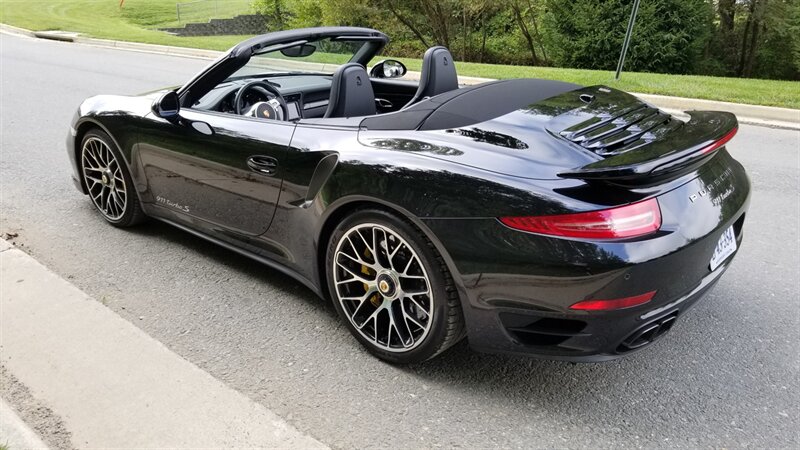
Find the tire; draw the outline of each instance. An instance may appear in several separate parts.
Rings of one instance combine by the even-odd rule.
[[[434,357],[458,342],[465,335],[464,322],[457,290],[444,261],[430,241],[412,224],[385,211],[372,209],[357,211],[342,221],[332,233],[326,253],[326,271],[330,295],[337,311],[355,338],[374,355],[388,362],[400,364],[418,363]]]
[[[92,129],[83,136],[80,149],[79,160],[81,175],[92,202],[97,210],[107,222],[118,227],[129,227],[144,221],[145,217],[126,163],[120,151],[108,134],[98,129]]]

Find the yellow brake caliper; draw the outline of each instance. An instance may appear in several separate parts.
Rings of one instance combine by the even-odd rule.
[[[381,303],[380,296],[377,292],[370,297],[370,301],[375,307],[379,307]],[[369,277],[371,274],[370,269],[365,265],[361,265],[361,272]],[[365,248],[364,253],[364,258],[371,258],[371,253],[369,248]],[[365,291],[369,291],[369,287],[367,283],[364,283],[364,287]]]

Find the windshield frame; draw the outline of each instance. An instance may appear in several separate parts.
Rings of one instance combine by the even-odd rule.
[[[306,40],[295,41],[273,45],[263,48],[252,55],[246,64],[230,75],[225,81],[230,81],[242,79],[283,75],[288,76],[303,74],[325,74],[329,75],[340,65],[350,63],[358,59],[365,49],[371,53],[370,41],[362,39],[352,39],[348,36],[334,38],[326,37],[312,41]],[[281,52],[302,45],[314,46],[315,51],[305,56],[287,56]]]
[[[318,27],[281,31],[258,36],[244,41],[230,49],[226,54],[219,58],[181,87],[177,92],[183,107],[191,105],[196,101],[248,63],[253,56],[263,49],[271,46],[305,40],[310,42],[328,38],[338,38],[346,40],[362,40],[366,43],[353,56],[349,62],[359,63],[366,66],[369,61],[384,48],[389,41],[388,35],[374,29],[353,27]]]

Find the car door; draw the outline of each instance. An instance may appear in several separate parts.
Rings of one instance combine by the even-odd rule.
[[[252,235],[261,235],[268,229],[276,208],[282,180],[282,166],[295,127],[293,123],[188,109],[180,110],[180,120],[170,121],[149,114],[139,135],[138,156],[147,185],[146,189],[156,208],[170,216],[185,217],[197,226],[214,229],[221,227],[231,231]]]

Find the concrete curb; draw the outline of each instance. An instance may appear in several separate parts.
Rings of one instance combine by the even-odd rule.
[[[326,448],[323,444],[300,432],[265,407],[229,387],[172,351],[18,249],[0,238],[0,336],[3,366],[38,399],[60,417],[71,434],[73,447],[86,448]]]
[[[745,123],[794,129],[800,129],[800,110],[787,108],[773,107],[697,99],[693,99],[650,94],[632,93],[643,100],[666,110],[688,111],[693,110],[705,110],[726,111],[735,114],[741,123]]]
[[[36,31],[32,33],[34,37],[45,39],[61,41],[68,42],[73,42],[79,37],[79,33],[66,32],[54,31],[50,31],[38,32]]]
[[[36,37],[32,31],[25,29],[5,24],[0,23],[0,31],[12,34],[22,35],[30,37]]]
[[[712,110],[727,111],[735,114],[741,123],[800,130],[800,110],[796,109],[743,104],[708,100],[676,97],[650,94],[632,93],[645,101],[657,107],[670,111]],[[72,33],[67,33],[58,31],[34,32],[0,23],[0,30],[15,34],[19,34],[41,38],[72,42],[101,47],[185,57],[216,59],[225,52],[170,46],[88,38]],[[494,80],[489,78],[459,76],[459,82],[463,85],[472,85]],[[409,72],[405,78],[411,80],[419,80],[419,72]],[[322,65],[312,63],[311,65],[318,66]],[[331,66],[325,65],[326,69]]]
[[[40,438],[17,414],[1,397],[0,400],[0,444],[4,445],[8,448],[13,450],[20,449],[47,449],[49,448]]]
[[[121,41],[97,39],[78,36],[73,39],[73,42],[88,45],[149,53],[196,58],[210,59],[213,60],[225,53],[220,51],[200,49],[184,47],[179,47]]]

